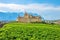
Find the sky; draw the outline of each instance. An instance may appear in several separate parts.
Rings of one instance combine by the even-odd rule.
[[[40,15],[42,17],[46,20],[56,20],[60,19],[60,0],[0,0],[0,20],[16,20],[18,15],[18,13],[22,13],[23,14],[25,11],[29,13],[36,14]],[[3,12],[3,13],[2,14],[2,12]],[[23,15],[21,15],[21,16],[22,16]]]

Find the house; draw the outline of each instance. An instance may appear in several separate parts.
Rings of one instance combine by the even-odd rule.
[[[60,20],[59,20],[53,23],[57,24],[60,24]]]

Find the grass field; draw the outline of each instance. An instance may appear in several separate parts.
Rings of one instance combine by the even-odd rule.
[[[54,24],[49,24],[35,23],[9,23],[5,25],[3,26],[5,27],[0,28],[0,40],[60,40],[60,25]]]

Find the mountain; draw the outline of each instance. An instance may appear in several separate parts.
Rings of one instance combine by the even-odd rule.
[[[0,12],[0,21],[11,20],[16,20],[18,14],[14,12]]]
[[[23,18],[24,14],[23,12],[17,12],[19,13],[15,12],[0,12],[0,21],[8,21],[6,20],[11,21],[12,19],[12,21],[17,19],[18,15],[22,16]],[[33,15],[34,16],[38,16],[38,14],[36,13],[27,13]]]

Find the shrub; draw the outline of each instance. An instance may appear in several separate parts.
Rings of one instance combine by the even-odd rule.
[[[43,24],[39,23],[41,24],[37,23],[36,24],[28,23],[10,23],[5,25],[4,26],[4,27],[0,29],[0,40],[60,40],[60,31],[60,25],[54,25]],[[57,26],[58,26],[59,26],[58,28]]]

